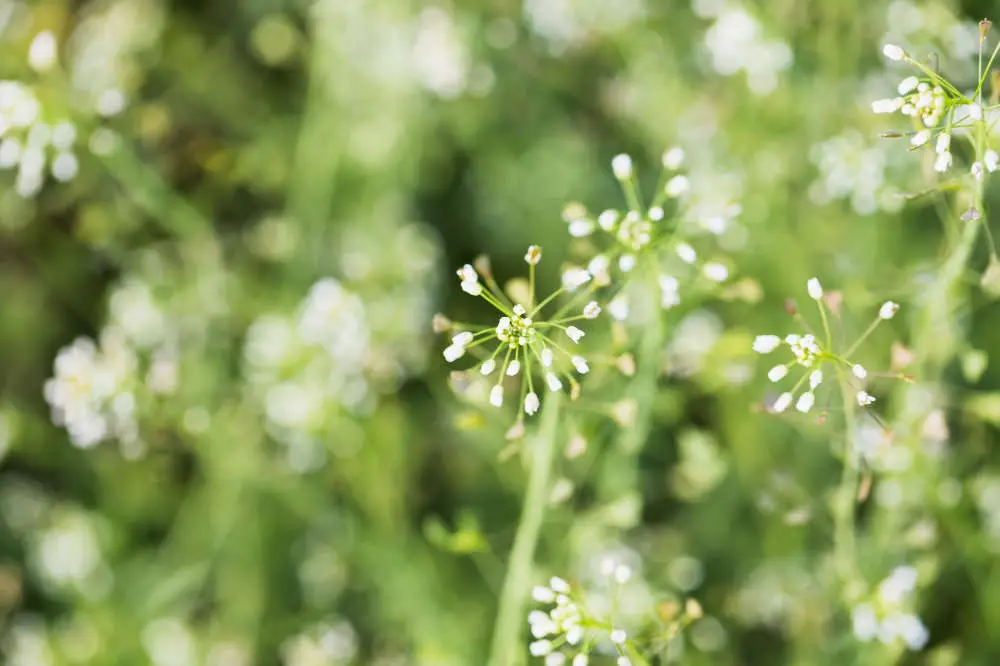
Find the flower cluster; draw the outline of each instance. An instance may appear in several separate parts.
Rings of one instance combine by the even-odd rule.
[[[663,170],[653,200],[648,206],[642,201],[632,159],[628,154],[618,154],[612,161],[612,172],[622,187],[628,207],[625,212],[609,208],[594,216],[580,203],[569,203],[562,212],[571,237],[579,239],[592,238],[585,246],[589,258],[586,269],[573,268],[564,275],[564,284],[572,286],[579,276],[587,274],[609,283],[613,269],[626,276],[637,268],[644,254],[650,255],[658,273],[662,307],[668,309],[680,304],[679,270],[661,271],[661,264],[678,259],[682,265],[694,266],[703,278],[712,283],[725,282],[729,276],[729,267],[718,261],[702,261],[694,247],[678,235],[686,216],[687,198],[691,190],[691,182],[686,174],[680,173],[686,158],[684,150],[673,146],[662,155]],[[728,221],[725,215],[711,214],[701,223],[712,233],[723,233]],[[609,305],[609,313],[616,319],[625,319],[628,311],[627,303],[622,296]]]
[[[77,135],[76,129],[73,123],[65,119],[52,121],[44,117],[44,109],[32,89],[18,81],[0,81],[0,169],[17,169],[15,191],[24,198],[33,197],[41,190],[47,169],[53,178],[61,182],[72,180],[79,170],[78,160],[73,150]]]
[[[867,642],[876,639],[882,643],[888,645],[901,642],[909,649],[915,651],[922,649],[929,639],[929,632],[919,617],[910,610],[918,578],[917,570],[908,566],[896,567],[879,585],[876,593],[866,600],[854,606],[851,615],[854,634],[860,641]]]
[[[542,310],[561,294],[590,282],[597,283],[586,270],[574,276],[570,282],[540,301],[535,299],[535,267],[541,259],[542,251],[538,246],[531,246],[524,257],[531,271],[527,291],[518,295],[519,303],[510,300],[493,279],[488,262],[480,258],[475,265],[466,264],[457,271],[463,291],[486,301],[500,313],[497,325],[484,327],[452,321],[439,316],[436,322],[438,331],[452,333],[451,342],[443,352],[444,358],[451,364],[472,351],[486,356],[477,366],[482,377],[497,377],[489,393],[489,401],[495,408],[503,405],[505,393],[504,378],[524,375],[525,380],[521,385],[519,422],[522,414],[533,415],[540,409],[540,399],[535,387],[534,374],[540,375],[549,391],[560,391],[568,384],[571,397],[579,395],[579,383],[574,376],[589,373],[589,362],[575,350],[586,333],[574,323],[597,318],[603,310],[596,301],[589,299],[578,314],[568,314],[590,291],[583,291],[549,318],[542,318]]]
[[[601,574],[611,587],[613,597],[610,617],[606,617],[589,607],[583,594],[562,578],[552,577],[547,586],[537,586],[531,591],[534,601],[545,606],[546,610],[536,609],[529,612],[528,621],[533,640],[529,646],[530,655],[544,658],[545,666],[587,666],[593,653],[615,655],[617,666],[631,666],[636,648],[631,641],[629,631],[617,623],[614,615],[615,599],[622,587],[632,581],[633,573],[631,567],[606,557],[600,564]],[[694,600],[688,599],[682,613],[678,607],[665,633],[666,640],[670,640],[689,624],[702,616],[701,606]]]
[[[792,360],[772,367],[767,376],[774,383],[784,379],[792,368],[799,367],[803,369],[803,373],[791,390],[781,393],[771,406],[774,412],[784,412],[794,401],[796,410],[804,413],[809,412],[815,404],[817,388],[824,382],[824,368],[828,363],[839,376],[847,377],[846,369],[856,382],[864,382],[868,375],[867,370],[861,365],[847,359],[858,346],[875,328],[881,321],[890,319],[898,312],[899,305],[889,300],[881,306],[878,316],[861,337],[843,355],[833,351],[827,312],[823,289],[818,279],[812,277],[807,284],[808,295],[817,302],[827,337],[823,342],[814,333],[790,334],[783,338],[772,334],[756,336],[752,348],[757,353],[768,354],[785,345],[793,356]],[[874,402],[875,398],[862,387],[857,390],[855,396],[859,406],[866,407]],[[798,392],[807,385],[806,390]]]

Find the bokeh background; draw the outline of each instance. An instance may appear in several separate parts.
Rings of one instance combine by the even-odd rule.
[[[525,481],[523,466],[502,456],[509,417],[456,398],[429,321],[438,310],[464,320],[484,314],[458,287],[454,268],[488,252],[498,276],[520,275],[527,244],[545,247],[541,279],[554,286],[570,244],[560,212],[572,200],[597,210],[622,204],[609,159],[630,152],[648,192],[667,146],[684,147],[694,194],[707,206],[738,202],[742,210],[718,241],[743,281],[738,298],[694,299],[665,314],[668,336],[652,428],[637,446],[621,446],[608,423],[581,433],[588,450],[559,464],[560,487],[542,532],[539,573],[586,581],[601,557],[612,553],[636,566],[641,597],[695,596],[706,613],[670,657],[687,664],[883,664],[858,646],[840,592],[825,575],[831,547],[830,497],[838,481],[844,430],[834,405],[827,423],[771,418],[758,409],[771,390],[749,345],[755,334],[795,330],[782,307],[814,275],[843,294],[843,328],[859,333],[887,298],[904,307],[860,352],[869,368],[889,367],[892,342],[908,345],[914,309],[957,225],[947,197],[903,198],[931,183],[930,163],[900,142],[877,138],[892,122],[870,112],[870,101],[889,95],[906,72],[880,57],[886,40],[933,57],[942,71],[974,88],[979,19],[995,8],[991,3],[895,0],[466,0],[441,3],[398,0],[0,0],[0,78],[28,87],[39,103],[34,122],[73,128],[39,142],[43,170],[0,149],[0,595],[4,662],[13,666],[144,664],[167,666],[482,664]],[[922,574],[916,608],[931,632],[924,651],[892,656],[898,663],[973,666],[1000,663],[1000,469],[992,447],[1000,417],[999,375],[988,359],[996,347],[997,309],[977,285],[988,255],[978,247],[949,315],[958,339],[934,375],[903,394],[892,381],[875,386],[885,418],[923,408],[919,445],[887,461],[860,513],[859,563],[872,586],[898,564],[914,564]],[[74,396],[104,391],[82,414],[59,413]],[[870,418],[863,435],[879,440],[882,427]],[[292,325],[301,313],[312,313],[307,332]]]

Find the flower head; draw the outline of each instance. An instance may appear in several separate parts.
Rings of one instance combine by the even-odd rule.
[[[540,409],[541,400],[535,389],[535,376],[540,377],[549,391],[559,391],[567,384],[574,396],[580,388],[574,374],[585,374],[589,369],[586,359],[570,347],[578,344],[586,333],[572,323],[597,317],[601,307],[594,301],[588,302],[577,315],[565,314],[566,307],[550,320],[543,317],[543,308],[551,302],[555,295],[536,302],[534,291],[534,268],[541,259],[542,251],[538,246],[530,246],[524,258],[532,270],[527,303],[514,303],[499,289],[489,271],[488,263],[466,264],[457,271],[463,291],[484,299],[499,312],[496,325],[482,327],[459,325],[445,319],[453,336],[443,352],[444,359],[452,364],[472,352],[482,359],[478,365],[479,375],[496,377],[489,393],[489,403],[500,408],[504,403],[504,382],[507,377],[523,377],[519,410],[523,415],[532,416]],[[587,281],[575,276],[569,283],[574,287],[580,286]],[[570,290],[566,285],[559,292]]]

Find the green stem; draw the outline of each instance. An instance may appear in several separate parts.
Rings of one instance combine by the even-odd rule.
[[[857,421],[855,396],[842,368],[838,364],[837,373],[843,401],[846,432],[843,459],[843,470],[834,508],[834,546],[835,564],[846,589],[850,590],[856,578],[855,553],[855,521],[856,491],[858,483],[858,467],[856,437],[856,429]]]
[[[617,449],[627,454],[633,454],[641,447],[649,432],[660,373],[665,331],[655,275],[652,275],[647,284],[651,291],[649,306],[652,314],[650,321],[644,325],[639,345],[637,363],[639,369],[629,391],[637,404],[636,423],[622,433],[617,443]]]
[[[548,501],[548,491],[557,448],[557,438],[562,412],[563,392],[552,392],[546,397],[540,427],[531,447],[527,449],[531,465],[529,480],[505,580],[501,592],[489,659],[488,666],[513,666],[523,661],[523,647],[520,639],[522,626],[526,624],[524,605],[531,582],[535,550]]]

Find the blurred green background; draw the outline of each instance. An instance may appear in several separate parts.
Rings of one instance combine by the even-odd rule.
[[[440,666],[483,663],[526,476],[517,459],[498,460],[510,418],[454,397],[429,320],[437,310],[463,320],[484,315],[458,287],[454,268],[488,252],[498,276],[519,276],[528,243],[546,248],[540,279],[553,286],[571,244],[559,212],[572,200],[596,210],[622,205],[608,162],[618,151],[632,154],[646,192],[655,184],[664,148],[682,146],[696,199],[708,208],[738,200],[743,211],[718,241],[752,298],[693,299],[665,314],[668,338],[651,428],[638,447],[623,447],[609,422],[579,427],[588,450],[558,464],[565,493],[550,506],[539,550],[540,573],[587,581],[601,556],[617,554],[642,572],[636,605],[681,595],[699,598],[706,614],[669,657],[685,664],[1000,664],[1000,472],[992,447],[1000,414],[1000,374],[985,360],[996,350],[997,307],[975,287],[988,255],[978,247],[946,323],[957,341],[914,387],[875,384],[884,419],[927,413],[905,464],[881,472],[859,514],[858,558],[871,586],[904,562],[922,571],[917,610],[931,632],[923,653],[881,653],[855,641],[841,591],[831,583],[829,502],[839,477],[843,429],[835,405],[826,424],[769,418],[758,409],[770,390],[749,344],[755,334],[795,331],[782,306],[814,275],[843,295],[843,328],[860,333],[886,298],[904,308],[860,353],[869,368],[888,368],[892,342],[908,343],[922,294],[957,226],[947,198],[935,195],[908,202],[899,195],[926,189],[931,165],[902,142],[877,138],[891,124],[868,107],[908,73],[879,57],[886,40],[934,57],[941,71],[974,88],[979,19],[996,7],[988,2],[668,0],[187,0],[0,0],[0,78],[29,86],[40,103],[39,123],[73,122],[76,142],[66,151],[79,165],[74,177],[33,187],[14,167],[0,172],[0,608],[5,663],[17,666],[80,664]],[[91,391],[103,380],[131,398],[101,402],[99,423],[52,413],[54,360],[81,335],[97,341],[116,369],[110,378],[83,364],[64,391]],[[290,323],[303,311],[319,312],[315,340],[297,339]],[[55,36],[57,61],[48,64],[37,34]]]

